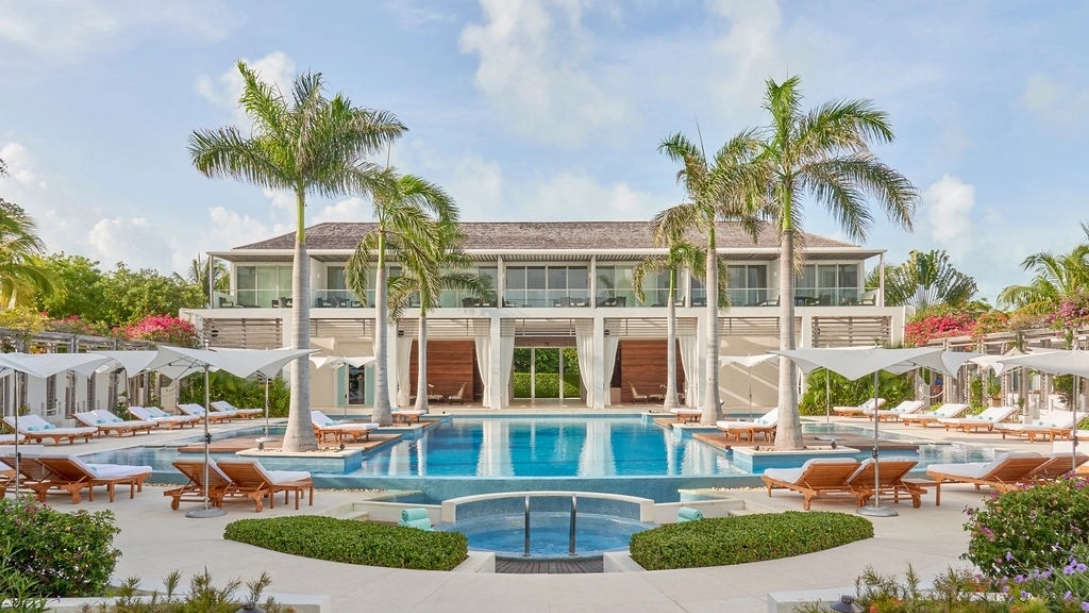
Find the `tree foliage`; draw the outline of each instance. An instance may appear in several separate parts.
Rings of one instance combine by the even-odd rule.
[[[973,298],[977,290],[977,286],[973,278],[957,270],[952,264],[947,253],[943,250],[934,250],[927,252],[911,250],[907,261],[899,265],[885,267],[885,305],[890,306],[909,306],[920,312],[940,304],[950,305],[956,307],[963,306]],[[873,271],[867,282],[868,287],[878,287],[877,271]]]

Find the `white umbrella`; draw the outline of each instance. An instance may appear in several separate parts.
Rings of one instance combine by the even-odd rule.
[[[902,371],[910,365],[918,366],[920,360],[925,356],[943,351],[939,348],[889,349],[875,347],[862,349],[854,348],[822,348],[772,351],[772,353],[788,357],[806,371],[819,366],[841,375],[852,381],[872,373],[874,378],[874,398],[878,397],[878,371],[883,370]],[[880,485],[878,460],[879,456],[879,412],[874,410],[874,438],[872,454],[875,464],[875,481],[874,502],[872,506],[860,508],[858,513],[873,516],[897,516],[896,511],[880,506]]]
[[[88,353],[50,353],[44,354],[4,353],[0,356],[0,369],[21,372],[38,378],[45,379],[53,375],[72,370],[88,376],[108,358]],[[14,412],[14,424],[16,431],[14,447],[15,455],[15,491],[18,492],[20,475],[20,458],[18,429],[19,409],[16,405]],[[18,401],[17,377],[14,398]]]
[[[779,357],[769,353],[764,354],[737,356],[728,355],[719,357],[720,364],[737,364],[745,367],[748,375],[748,395],[750,414],[752,411],[752,377],[751,368],[759,364],[768,362]]]
[[[147,364],[146,369],[159,371],[173,378],[181,378],[197,372],[204,372],[205,411],[204,418],[204,482],[208,483],[211,435],[209,431],[209,416],[210,396],[209,373],[214,370],[223,370],[240,377],[245,378],[257,373],[271,377],[290,362],[316,351],[309,349],[283,349],[261,350],[240,349],[220,350],[198,349],[164,346],[159,348],[156,357]],[[188,512],[186,517],[213,517],[223,515],[224,510],[210,506],[207,488],[204,490],[204,508]]]
[[[1073,422],[1071,428],[1072,450],[1072,469],[1077,469],[1078,423],[1078,413],[1080,378],[1089,376],[1089,352],[1078,350],[1058,350],[1042,352],[1034,351],[1028,355],[1012,356],[1000,361],[1005,365],[1027,367],[1053,374],[1068,374],[1074,376],[1074,387],[1075,393],[1071,403]]]

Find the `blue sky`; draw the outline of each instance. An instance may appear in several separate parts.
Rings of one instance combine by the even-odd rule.
[[[898,138],[877,150],[882,159],[906,175],[923,195],[911,234],[891,225],[880,211],[865,245],[888,248],[890,263],[902,262],[909,250],[947,249],[957,267],[976,278],[983,297],[993,301],[1001,287],[1030,280],[1019,264],[1030,252],[1066,252],[1084,237],[1078,223],[1089,220],[1084,143],[1089,134],[1088,4],[1078,1],[942,2],[938,1],[516,0],[289,1],[0,0],[0,152],[13,176],[0,180],[0,197],[19,203],[34,216],[49,250],[85,255],[111,268],[116,261],[166,272],[183,269],[196,256],[290,231],[294,223],[291,198],[234,181],[206,179],[191,167],[185,147],[190,131],[238,122],[236,60],[251,62],[264,77],[287,85],[299,71],[321,71],[331,92],[343,92],[357,105],[393,111],[411,130],[390,152],[395,166],[441,184],[457,199],[465,220],[645,219],[682,199],[672,164],[655,150],[661,140],[677,130],[695,138],[697,121],[709,150],[744,128],[767,122],[761,104],[765,79],[800,75],[809,106],[838,98],[869,98],[889,113]],[[310,202],[307,221],[370,220],[369,203],[357,198]],[[803,222],[806,231],[842,237],[829,215],[810,203]]]

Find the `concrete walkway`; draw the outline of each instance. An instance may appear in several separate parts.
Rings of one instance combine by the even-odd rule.
[[[361,496],[348,491],[318,491],[314,506],[300,509],[280,505],[256,515],[249,504],[229,504],[226,517],[192,520],[183,514],[193,503],[172,512],[160,486],[148,486],[132,500],[122,493],[112,505],[102,496],[74,507],[61,497],[50,498],[58,509],[112,510],[122,531],[114,541],[123,554],[116,570],[116,578],[141,577],[145,588],[160,588],[162,578],[175,569],[187,577],[207,569],[218,584],[231,579],[253,580],[265,571],[272,577],[272,594],[325,594],[331,597],[333,611],[384,610],[427,613],[472,611],[476,613],[545,612],[555,613],[722,612],[767,612],[769,592],[833,588],[852,589],[856,578],[870,565],[881,573],[902,574],[909,563],[927,580],[950,566],[965,566],[958,558],[966,550],[965,507],[977,506],[987,494],[961,485],[943,485],[941,507],[934,506],[933,492],[928,494],[919,510],[900,502],[898,517],[873,519],[876,538],[831,550],[788,559],[734,566],[671,571],[616,573],[597,575],[500,575],[400,570],[330,563],[291,556],[222,540],[224,525],[237,519],[305,513],[321,514]],[[1050,452],[1050,444],[1002,441],[997,435],[945,435],[944,431],[881,424],[883,429],[1005,448]],[[732,493],[745,500],[750,512],[801,510],[801,496],[777,490],[770,499],[763,490],[737,490]],[[120,444],[113,439],[58,449],[82,453]],[[812,509],[854,512],[850,503],[816,501]],[[142,445],[161,436],[157,434],[124,441]]]

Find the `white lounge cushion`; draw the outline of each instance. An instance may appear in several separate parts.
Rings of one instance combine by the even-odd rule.
[[[843,464],[858,465],[858,461],[851,458],[813,458],[806,461],[801,467],[793,468],[769,468],[764,470],[764,475],[776,480],[791,483],[797,483],[806,470],[811,466],[821,464],[830,464],[834,465]]]
[[[946,464],[933,464],[927,467],[928,472],[945,474],[976,479],[983,477],[998,467],[1007,460],[1017,458],[1039,457],[1039,453],[1031,452],[1016,452],[1003,455],[990,462],[977,462]]]

